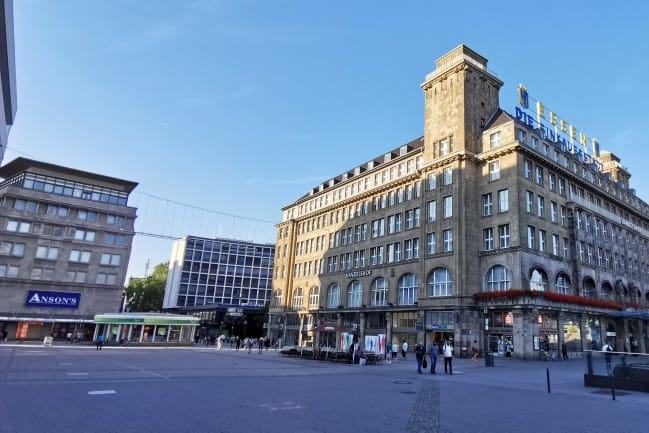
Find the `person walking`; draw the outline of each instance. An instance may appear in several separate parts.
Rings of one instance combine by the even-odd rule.
[[[562,342],[561,347],[562,356],[563,360],[568,360],[567,345],[564,340],[564,342]]]
[[[97,337],[96,346],[96,350],[102,350],[105,339],[105,337],[104,335],[100,335]]]
[[[415,352],[417,364],[418,372],[420,374],[422,374],[422,364],[424,357],[425,353],[425,349],[423,344],[424,343],[420,342],[415,346]]]
[[[439,348],[438,343],[434,341],[430,347],[430,355],[431,359],[430,372],[432,374],[436,374],[436,364],[439,353]]]
[[[453,374],[452,369],[453,346],[451,344],[447,339],[443,347],[444,363],[445,374],[448,374],[450,372],[451,376]]]
[[[403,359],[406,359],[406,356],[408,348],[408,344],[406,340],[404,340],[402,346],[402,355]]]
[[[239,336],[236,336],[235,347],[237,352],[238,351],[239,351],[241,344],[241,340]]]
[[[391,355],[392,359],[397,360],[398,352],[398,345],[395,341],[391,346]]]
[[[477,362],[479,358],[479,348],[478,341],[476,340],[474,340],[472,348],[473,352],[473,355],[471,359],[473,362]]]

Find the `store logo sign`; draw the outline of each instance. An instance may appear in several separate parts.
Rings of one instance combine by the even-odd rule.
[[[80,293],[57,292],[34,290],[29,290],[27,296],[25,307],[68,308],[74,309],[78,308],[80,300]]]

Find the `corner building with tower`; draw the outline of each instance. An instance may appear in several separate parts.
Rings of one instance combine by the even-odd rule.
[[[487,67],[487,59],[462,44],[438,59],[421,86],[425,97],[424,135],[324,182],[283,209],[283,220],[277,227],[272,299],[269,314],[269,334],[288,344],[340,347],[343,333],[362,343],[367,335],[386,334],[388,345],[407,341],[412,348],[419,341],[452,340],[456,356],[470,356],[474,342],[492,354],[530,360],[555,351],[565,342],[570,353],[600,347],[606,341],[619,351],[646,352],[649,345],[647,328],[649,321],[649,283],[648,279],[649,207],[629,186],[630,174],[612,152],[600,152],[596,143],[538,103],[532,115],[526,88],[519,86],[520,105],[512,115],[499,106],[500,81]]]

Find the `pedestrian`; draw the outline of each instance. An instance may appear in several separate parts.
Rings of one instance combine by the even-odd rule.
[[[474,340],[472,350],[473,348],[473,353],[472,360],[473,362],[477,362],[479,358],[479,348],[478,341],[476,340]]]
[[[264,339],[264,347],[267,352],[270,346],[270,338],[267,336],[265,336]]]
[[[439,353],[439,347],[436,341],[434,341],[430,347],[430,355],[431,359],[430,372],[432,374],[436,374],[436,364]]]
[[[3,330],[2,334],[2,338],[4,342],[7,342],[8,336],[8,331],[4,330]]]
[[[404,340],[402,346],[402,356],[404,360],[406,358],[406,354],[408,349],[408,344],[406,340]]]
[[[253,344],[253,339],[251,338],[246,338],[246,343],[248,351],[248,355],[249,353],[250,355]]]
[[[258,340],[258,354],[262,354],[263,352],[264,345],[264,341],[263,337],[260,337]]]
[[[420,342],[415,346],[415,352],[417,364],[418,372],[420,374],[422,374],[422,365],[425,353],[425,349],[423,344],[424,343]]]
[[[607,374],[610,375],[611,373],[611,366],[612,356],[609,352],[613,351],[612,347],[607,343],[605,343],[601,350],[605,352],[605,359],[607,371]]]
[[[396,360],[398,355],[398,345],[395,341],[391,346],[391,355],[392,359]]]
[[[235,347],[236,351],[239,351],[241,344],[241,340],[238,335],[237,337],[236,335]]]
[[[562,356],[563,360],[568,360],[567,345],[564,340],[564,342],[562,342],[561,347]]]
[[[447,339],[443,347],[444,363],[445,374],[448,374],[450,372],[451,376],[453,374],[452,369],[453,346],[451,344]]]
[[[102,350],[105,339],[105,337],[104,335],[100,335],[97,337],[96,346],[96,350]]]

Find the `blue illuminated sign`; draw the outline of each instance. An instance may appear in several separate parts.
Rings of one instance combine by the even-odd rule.
[[[57,292],[36,290],[29,290],[27,296],[25,306],[28,307],[63,308],[74,309],[78,308],[80,301],[80,293]]]

